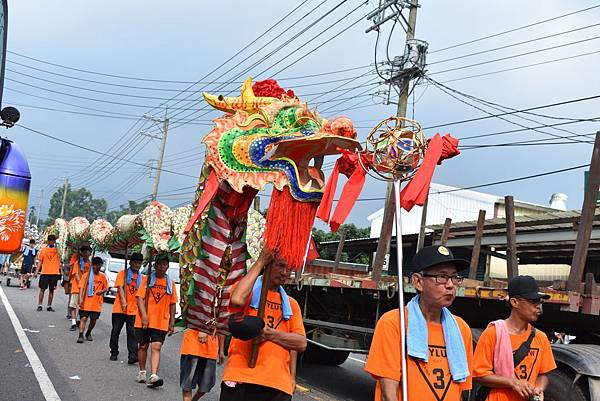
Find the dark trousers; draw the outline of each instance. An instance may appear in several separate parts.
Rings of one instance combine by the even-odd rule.
[[[112,313],[112,328],[110,340],[110,350],[111,354],[118,355],[119,351],[119,337],[124,324],[126,326],[127,343],[128,353],[128,360],[137,360],[138,348],[134,330],[135,316],[118,313]]]
[[[293,398],[290,395],[276,389],[258,385],[243,383],[239,383],[234,387],[228,387],[224,382],[221,385],[220,401],[289,401]]]

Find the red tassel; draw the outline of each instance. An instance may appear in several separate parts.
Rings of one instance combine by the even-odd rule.
[[[288,188],[286,186],[283,191],[273,190],[271,199],[267,213],[267,219],[265,235],[265,244],[268,249],[278,253],[280,257],[287,261],[290,269],[295,270],[301,269],[304,263],[304,258],[306,250],[306,245],[310,236],[319,203],[315,202],[301,202],[294,199],[291,195]]]

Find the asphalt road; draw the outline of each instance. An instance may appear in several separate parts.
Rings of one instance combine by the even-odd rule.
[[[181,399],[179,384],[179,354],[181,333],[168,338],[163,348],[159,373],[165,379],[165,385],[158,389],[149,389],[144,385],[135,383],[134,379],[138,371],[136,365],[130,366],[126,363],[125,331],[123,329],[120,345],[120,360],[116,362],[109,361],[108,343],[111,326],[110,319],[112,304],[104,303],[104,309],[93,333],[94,341],[76,344],[77,333],[68,331],[69,322],[66,318],[66,298],[62,289],[57,289],[54,304],[55,312],[36,312],[38,290],[35,282],[30,289],[22,291],[15,287],[6,287],[2,278],[2,288],[56,392],[62,401],[92,400],[103,401],[127,400],[152,401],[168,401]],[[339,401],[343,400],[364,401],[373,399],[373,381],[363,370],[364,355],[353,355],[343,365],[336,367],[313,365],[300,363],[298,370],[298,387],[293,399],[299,401]],[[0,356],[0,401],[24,400],[31,401],[44,401],[45,397],[11,322],[4,304],[0,301]],[[218,400],[219,384],[211,392],[201,399],[212,401]],[[222,372],[220,367],[217,372],[217,382],[219,383]]]

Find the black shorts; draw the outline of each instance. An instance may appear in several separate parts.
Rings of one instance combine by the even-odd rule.
[[[79,313],[80,318],[87,317],[85,318],[89,317],[92,320],[97,320],[100,316],[100,312],[91,311],[81,310],[80,308]]]
[[[39,280],[38,285],[40,289],[44,290],[48,289],[53,292],[56,287],[58,282],[61,278],[61,274],[55,275],[49,275],[41,274]]]
[[[28,274],[32,273],[33,267],[33,265],[22,265],[21,268],[21,274]]]
[[[220,401],[291,401],[292,396],[277,389],[263,386],[245,383],[239,383],[234,387],[229,387],[223,381],[221,385]]]
[[[167,333],[167,331],[164,331],[150,328],[146,329],[139,328],[135,328],[135,335],[136,339],[139,344],[145,344],[157,342],[164,343]]]

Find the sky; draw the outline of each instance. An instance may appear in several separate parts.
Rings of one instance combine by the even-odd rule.
[[[377,122],[396,114],[396,104],[382,104],[388,88],[374,72],[372,63],[403,54],[405,34],[401,26],[388,22],[382,28],[376,53],[376,32],[364,33],[371,24],[365,17],[379,2],[328,0],[240,2],[231,0],[162,2],[154,0],[107,1],[75,0],[26,2],[9,0],[8,53],[3,106],[12,105],[20,109],[22,126],[126,160],[99,155],[38,134],[18,126],[3,133],[24,148],[33,174],[30,205],[42,205],[42,215],[47,213],[49,196],[68,178],[75,188],[84,186],[116,208],[128,200],[144,200],[152,190],[153,175],[145,165],[156,162],[159,151],[159,119],[167,115],[171,120],[158,199],[173,207],[191,201],[205,152],[201,140],[219,114],[209,110],[199,93],[236,94],[247,75],[257,80],[273,77],[328,118],[343,114],[352,118],[362,141]],[[452,89],[508,108],[523,109],[600,95],[600,78],[595,67],[600,60],[600,7],[501,35],[495,34],[594,6],[592,1],[571,2],[550,0],[544,2],[500,1],[423,1],[418,11],[416,37],[429,43],[427,75]],[[420,122],[427,136],[448,132],[461,140],[462,154],[437,168],[433,181],[461,188],[587,164],[591,156],[593,137],[555,138],[596,132],[597,124],[571,120],[598,117],[599,98],[534,110],[542,115],[512,114],[499,118],[476,119],[488,114],[452,97],[423,79],[415,88],[409,100],[408,116]],[[580,209],[583,198],[583,169],[533,179],[480,188],[484,192],[545,205],[553,192],[567,193],[569,209]],[[383,206],[382,200],[358,202],[347,220],[362,227],[370,225],[366,217]],[[368,178],[360,198],[382,198],[385,194],[385,183]],[[538,132],[530,130],[477,138],[468,137],[557,123],[570,123]],[[497,146],[469,148],[474,145],[493,145],[529,140],[552,141],[556,144],[535,146]],[[499,111],[455,95],[495,115]],[[278,26],[266,30],[289,14]],[[269,199],[262,197],[263,208]]]

